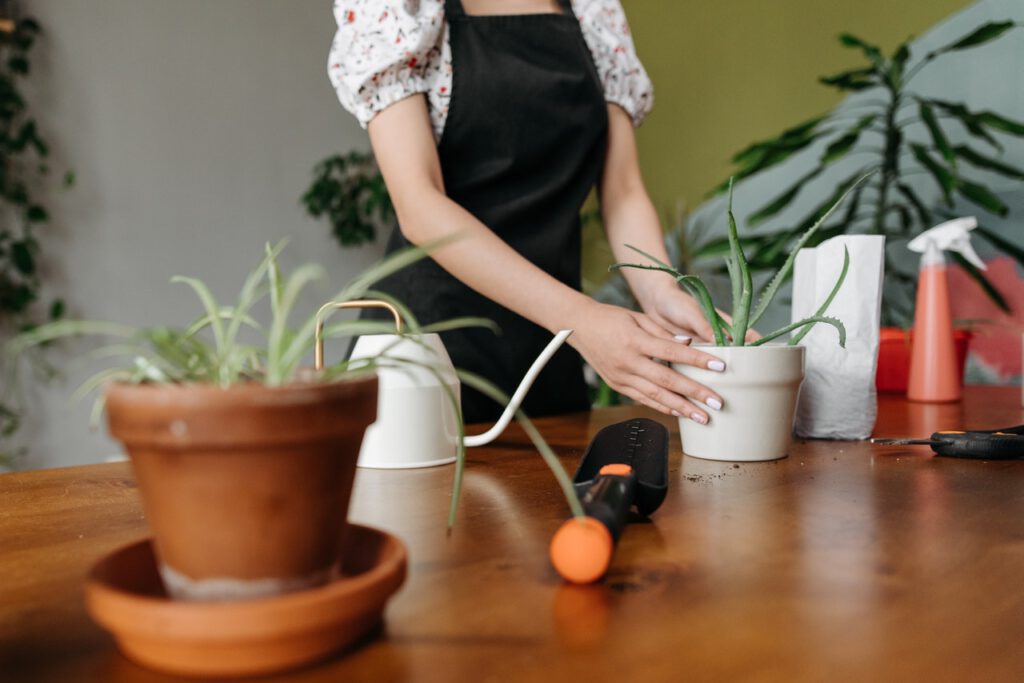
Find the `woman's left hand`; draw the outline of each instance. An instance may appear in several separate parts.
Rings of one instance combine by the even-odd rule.
[[[712,330],[699,304],[692,296],[678,288],[674,282],[652,292],[642,304],[645,313],[658,324],[678,335],[690,337],[696,341],[713,343],[714,339]],[[758,339],[762,336],[751,328],[746,334],[745,339],[748,343]],[[718,315],[731,324],[731,318],[719,309]]]

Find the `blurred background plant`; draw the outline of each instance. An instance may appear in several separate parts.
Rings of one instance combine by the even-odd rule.
[[[326,218],[330,223],[333,235],[342,247],[357,246],[373,242],[379,229],[387,227],[394,219],[394,210],[383,179],[376,165],[373,155],[367,152],[353,151],[346,154],[337,154],[323,160],[316,165],[313,172],[314,180],[301,198],[301,202],[310,216],[316,219]]]
[[[40,197],[48,188],[50,147],[40,131],[22,92],[22,81],[30,75],[30,53],[41,30],[39,23],[31,17],[19,17],[14,3],[2,3],[0,7],[0,339],[31,329],[42,322],[61,318],[65,309],[62,299],[42,302],[41,236],[36,232],[49,222],[50,216]],[[10,381],[14,371],[11,361],[0,359],[0,451],[0,465],[10,465],[19,452],[10,444],[21,424],[23,410],[15,381]],[[51,377],[54,371],[46,361],[43,348],[25,359],[42,378]],[[69,171],[64,175],[63,186],[70,187],[74,182],[74,174]]]
[[[1024,181],[1024,171],[999,159],[1003,148],[993,132],[1024,138],[1024,124],[993,111],[972,111],[962,103],[922,95],[909,87],[916,76],[940,57],[988,44],[1023,24],[1008,20],[987,23],[925,55],[914,55],[909,41],[902,43],[887,57],[879,47],[846,32],[838,37],[842,46],[862,52],[866,64],[819,79],[821,83],[847,93],[865,94],[847,105],[793,126],[777,136],[754,143],[733,156],[738,180],[755,176],[812,147],[823,147],[817,163],[747,217],[750,228],[774,218],[793,203],[806,185],[839,161],[859,157],[865,160],[835,185],[830,196],[790,226],[775,231],[741,237],[753,270],[775,270],[784,259],[789,245],[868,169],[879,168],[881,172],[871,182],[855,190],[845,210],[821,230],[809,246],[844,233],[873,233],[887,236],[886,281],[882,323],[907,327],[913,321],[912,297],[917,272],[901,265],[906,240],[952,215],[956,196],[992,215],[1004,217],[1010,210],[995,192],[973,176],[979,168],[1016,181]],[[953,258],[1004,312],[1010,308],[1002,292],[977,268],[957,255]],[[997,249],[1024,265],[1023,250],[982,225],[975,232]],[[728,239],[722,236],[699,247],[696,257],[715,255],[728,251]],[[931,176],[935,190],[922,196],[907,179],[917,175]],[[963,127],[973,144],[951,144],[950,126]],[[723,183],[715,192],[722,192],[728,184]]]

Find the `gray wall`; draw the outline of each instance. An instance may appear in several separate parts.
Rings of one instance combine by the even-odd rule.
[[[377,256],[379,248],[342,251],[328,236],[328,227],[305,217],[297,201],[316,161],[330,153],[369,145],[354,119],[339,106],[326,77],[326,55],[335,26],[329,0],[25,0],[25,11],[38,17],[46,32],[34,50],[31,102],[55,149],[54,169],[73,168],[79,181],[73,189],[48,195],[54,222],[43,231],[47,293],[66,298],[69,317],[114,320],[130,324],[185,323],[200,312],[188,289],[167,283],[173,274],[195,275],[207,281],[218,296],[231,302],[249,268],[259,260],[264,242],[291,237],[282,266],[317,260],[330,270],[330,280],[307,297],[308,310]],[[20,468],[72,465],[100,461],[120,449],[103,434],[88,431],[89,400],[70,406],[67,398],[79,380],[97,368],[72,362],[85,346],[66,343],[49,357],[66,377],[50,387],[28,386],[29,418],[19,437],[28,451],[15,465]]]

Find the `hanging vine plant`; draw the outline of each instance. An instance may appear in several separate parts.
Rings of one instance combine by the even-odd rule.
[[[42,322],[63,316],[64,304],[59,298],[45,304],[41,299],[41,281],[39,265],[41,254],[40,232],[51,218],[38,195],[45,187],[51,171],[46,163],[51,150],[40,131],[21,89],[22,82],[30,73],[30,52],[41,30],[37,21],[30,17],[16,18],[0,18],[0,333],[4,336],[31,329]],[[13,375],[15,371],[8,360],[0,359],[4,380],[0,398],[0,463],[11,456],[5,443],[20,426],[20,414],[15,404]],[[62,180],[65,187],[73,184],[75,176],[69,171]]]

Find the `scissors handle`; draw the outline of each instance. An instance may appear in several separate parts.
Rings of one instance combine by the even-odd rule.
[[[933,433],[931,437],[933,451],[938,455],[942,456],[988,460],[999,459],[1024,459],[1024,425],[998,430],[960,432],[956,431],[945,431]]]

